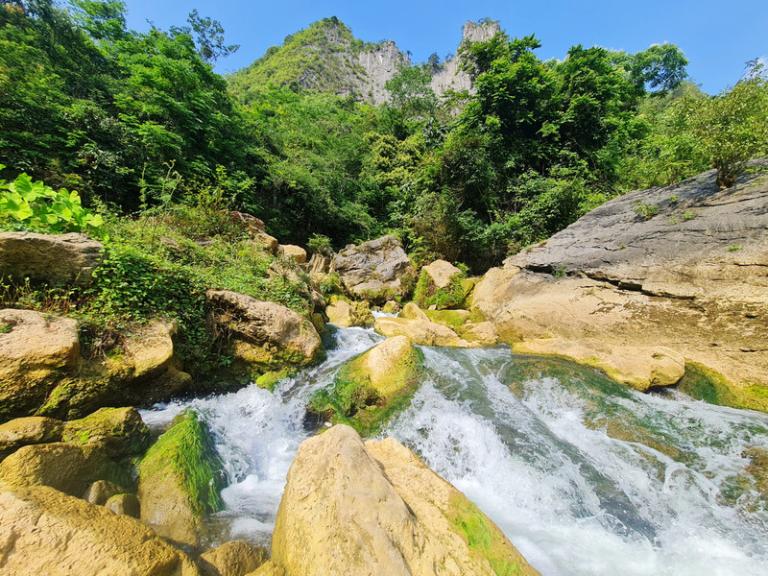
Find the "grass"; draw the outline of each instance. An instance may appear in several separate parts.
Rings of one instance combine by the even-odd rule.
[[[656,216],[659,212],[659,208],[657,205],[644,202],[636,202],[633,208],[635,212],[638,216],[644,220],[649,220]]]

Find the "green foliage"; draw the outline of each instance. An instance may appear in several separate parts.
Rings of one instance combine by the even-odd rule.
[[[82,232],[94,236],[100,236],[104,222],[102,216],[82,207],[80,196],[77,192],[61,189],[57,191],[39,181],[35,181],[24,172],[10,182],[0,179],[0,227],[16,230],[24,230],[49,233]],[[6,168],[0,163],[0,171]]]
[[[330,238],[321,234],[313,234],[307,242],[307,246],[313,254],[330,255],[333,253],[333,249]]]
[[[422,269],[415,287],[413,295],[413,300],[421,309],[428,309],[434,306],[436,310],[443,310],[461,306],[466,296],[464,286],[465,274],[456,274],[451,280],[448,286],[439,289],[435,286],[426,270]]]
[[[659,206],[655,204],[652,204],[644,202],[638,202],[634,204],[633,208],[635,212],[641,219],[646,220],[650,220],[659,213]]]

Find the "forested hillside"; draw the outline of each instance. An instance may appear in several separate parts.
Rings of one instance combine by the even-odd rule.
[[[101,213],[130,214],[157,206],[215,204],[252,213],[265,220],[271,234],[305,245],[313,235],[327,236],[335,246],[393,231],[416,260],[441,256],[480,271],[525,246],[550,236],[605,200],[632,189],[672,183],[712,166],[720,169],[722,184],[729,184],[747,159],[768,152],[768,89],[763,71],[755,62],[734,88],[714,97],[702,93],[687,77],[685,55],[674,45],[660,44],[635,54],[575,45],[559,60],[544,61],[536,54],[540,44],[534,36],[511,38],[502,32],[486,42],[464,43],[458,52],[473,83],[472,91],[437,97],[429,84],[441,63],[407,64],[387,83],[388,101],[376,107],[357,94],[338,96],[336,82],[356,66],[338,68],[366,47],[335,19],[325,20],[288,38],[286,44],[228,81],[213,71],[212,63],[237,48],[226,43],[220,24],[195,13],[177,27],[140,33],[126,29],[124,4],[118,0],[5,1],[0,4],[0,160],[7,180],[23,171],[55,188],[78,190],[85,206]]]

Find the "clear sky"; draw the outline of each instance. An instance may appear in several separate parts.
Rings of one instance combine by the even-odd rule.
[[[704,90],[714,94],[740,79],[746,60],[768,56],[768,0],[639,0],[619,1],[597,0],[568,1],[564,0],[427,0],[336,0],[126,0],[130,28],[147,29],[147,20],[162,28],[183,24],[188,13],[195,8],[204,16],[211,16],[222,22],[229,42],[239,44],[240,51],[217,64],[217,69],[224,73],[246,66],[265,52],[270,46],[282,43],[284,37],[323,17],[337,16],[350,27],[355,35],[365,41],[394,40],[402,50],[410,50],[415,61],[423,61],[434,51],[442,57],[456,50],[463,22],[488,16],[499,21],[511,37],[535,33],[544,45],[538,54],[543,58],[562,57],[571,45],[580,43],[586,46],[597,45],[634,52],[667,40],[680,46],[690,60],[689,73]]]

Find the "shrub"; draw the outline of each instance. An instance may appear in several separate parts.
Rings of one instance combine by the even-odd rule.
[[[644,220],[650,220],[659,213],[659,208],[657,205],[644,202],[637,202],[634,206],[634,210],[637,215]]]
[[[63,188],[57,191],[39,181],[34,181],[26,173],[22,173],[11,182],[0,179],[0,226],[17,230],[26,230],[50,233],[83,232],[97,236],[102,234],[103,218],[83,207],[78,193]],[[0,164],[0,170],[6,167]]]
[[[313,234],[307,242],[308,247],[313,254],[319,254],[329,256],[333,254],[333,250],[330,238],[321,234]]]

